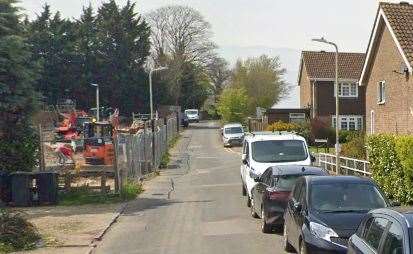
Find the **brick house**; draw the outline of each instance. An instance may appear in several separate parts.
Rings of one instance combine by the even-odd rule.
[[[405,2],[399,3],[380,3],[378,9],[375,20],[367,51],[366,59],[360,79],[360,86],[366,88],[366,131],[371,134],[378,133],[390,133],[409,134],[413,133],[413,82],[410,77],[412,73],[413,59],[413,5]]]
[[[316,118],[323,122],[328,126],[335,127],[336,122],[335,111],[335,91],[334,87],[335,77],[335,53],[322,51],[302,51],[298,81],[300,88],[300,107],[310,109],[310,118]],[[339,94],[340,117],[339,125],[342,130],[360,130],[364,129],[365,104],[365,87],[358,86],[358,82],[360,77],[365,57],[365,53],[339,53]]]

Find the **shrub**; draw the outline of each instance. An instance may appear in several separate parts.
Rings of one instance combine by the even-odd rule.
[[[315,118],[311,120],[310,125],[311,130],[310,143],[312,143],[316,139],[327,139],[330,145],[335,143],[335,130],[330,127],[324,122],[317,118]]]
[[[398,137],[393,135],[383,134],[378,135],[373,135],[368,137],[367,148],[370,164],[370,168],[372,173],[372,177],[391,199],[396,199],[405,204],[409,204],[413,202],[412,188],[411,181],[406,173],[410,170],[402,164],[408,165],[409,163],[405,155],[409,154],[412,148],[411,144],[412,137]]]
[[[143,189],[142,184],[134,182],[135,181],[128,181],[127,183],[122,186],[120,195],[122,200],[126,201],[136,199],[137,195],[143,192]]]
[[[4,210],[0,210],[0,253],[13,251],[33,249],[40,237],[35,228],[31,223],[24,219],[20,213],[11,213]]]
[[[343,156],[360,159],[365,160],[366,158],[366,144],[365,137],[364,133],[354,132],[350,132],[350,134],[346,136],[346,141],[347,142],[342,145],[342,150],[341,152]]]
[[[278,121],[268,126],[267,129],[269,131],[285,131],[292,132],[296,131],[299,127],[297,124],[291,123],[287,123],[280,121]]]

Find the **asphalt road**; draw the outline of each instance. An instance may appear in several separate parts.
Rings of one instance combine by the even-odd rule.
[[[129,205],[125,212],[98,245],[95,253],[126,253],[163,254],[218,254],[285,253],[282,248],[282,236],[275,234],[263,234],[260,230],[260,221],[251,217],[247,207],[245,198],[241,196],[240,172],[240,149],[226,149],[222,147],[216,123],[208,122],[191,125],[190,129],[186,130],[173,152],[173,159],[168,170],[163,171],[160,176],[150,181],[145,187],[146,191],[135,201]],[[173,182],[174,190],[172,191],[171,182]],[[168,191],[170,195],[168,200]]]

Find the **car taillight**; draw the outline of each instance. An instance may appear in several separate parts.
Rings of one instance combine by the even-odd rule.
[[[269,192],[268,195],[270,200],[275,200],[284,201],[288,200],[290,193],[289,191],[275,191],[273,192]]]

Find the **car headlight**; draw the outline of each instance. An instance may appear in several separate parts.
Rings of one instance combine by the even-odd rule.
[[[310,232],[314,235],[325,240],[330,241],[330,237],[338,237],[337,233],[332,229],[323,225],[314,222],[310,222]]]

